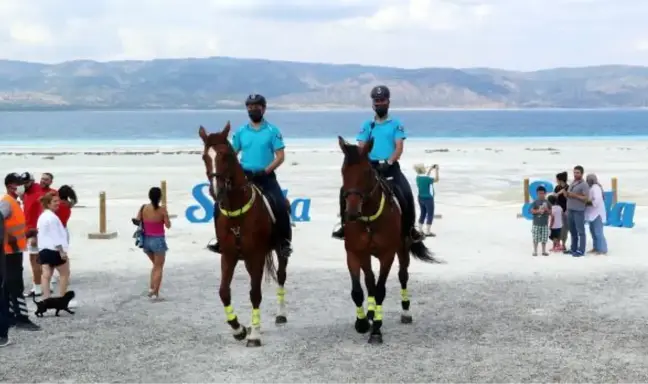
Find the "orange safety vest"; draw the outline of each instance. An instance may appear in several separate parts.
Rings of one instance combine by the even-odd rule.
[[[24,213],[16,199],[6,194],[2,199],[10,204],[11,208],[11,217],[4,219],[4,225],[5,229],[3,245],[5,254],[8,255],[23,252],[26,248],[27,244],[26,233],[26,225]]]

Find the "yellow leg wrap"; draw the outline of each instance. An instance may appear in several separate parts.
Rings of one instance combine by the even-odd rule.
[[[254,327],[260,326],[261,322],[261,316],[260,309],[253,309],[252,312],[252,318],[251,325]]]
[[[376,304],[375,297],[371,296],[370,295],[367,299],[368,305],[368,310],[371,311],[375,311]]]
[[[279,304],[283,304],[285,301],[285,292],[286,294],[285,288],[281,287],[278,287],[277,290],[277,299]]]
[[[364,319],[366,318],[366,314],[363,307],[361,306],[356,308],[356,314],[358,319]]]
[[[382,305],[377,305],[375,309],[374,320],[375,321],[382,321],[383,319],[383,312]]]
[[[401,289],[401,300],[405,302],[409,301],[408,289]]]
[[[232,306],[230,304],[228,307],[227,305],[224,309],[226,315],[227,321],[231,321],[235,319],[237,317]]]

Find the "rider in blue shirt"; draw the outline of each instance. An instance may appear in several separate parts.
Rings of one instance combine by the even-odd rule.
[[[398,161],[403,153],[404,141],[407,137],[404,127],[398,119],[388,115],[390,99],[390,90],[383,85],[372,88],[371,97],[375,114],[374,119],[365,122],[356,138],[360,147],[372,137],[374,141],[372,151],[368,154],[372,165],[379,173],[383,177],[390,181],[395,187],[395,191],[402,206],[403,234],[415,241],[419,241],[423,238],[415,227],[415,211],[413,194],[408,181],[401,171]],[[341,227],[332,234],[333,238],[344,239],[345,200],[341,188],[340,193],[340,213],[342,220]]]
[[[245,100],[250,122],[238,128],[232,137],[232,145],[237,154],[241,154],[241,165],[248,179],[258,186],[272,201],[273,211],[279,231],[280,242],[278,245],[281,255],[287,257],[292,253],[291,245],[292,233],[289,212],[284,195],[276,177],[275,170],[285,161],[285,146],[280,129],[263,118],[266,110],[266,100],[262,95],[252,94]],[[219,208],[215,210],[215,219],[217,219],[220,212]],[[215,249],[219,249],[217,242]]]

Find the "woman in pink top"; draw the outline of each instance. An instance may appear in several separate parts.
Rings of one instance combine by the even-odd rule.
[[[162,195],[161,188],[154,187],[149,190],[149,195],[150,203],[142,206],[139,211],[136,220],[143,223],[143,237],[142,248],[149,258],[153,265],[151,273],[148,297],[154,300],[158,300],[162,278],[166,252],[168,249],[165,236],[165,226],[168,230],[171,226],[166,207],[160,206]]]

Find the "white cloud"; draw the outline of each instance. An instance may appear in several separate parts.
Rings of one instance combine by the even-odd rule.
[[[147,59],[155,57],[201,57],[219,55],[226,56],[416,67],[431,66],[486,66],[519,69],[613,63],[648,64],[646,45],[636,38],[648,35],[648,2],[640,0],[428,0],[267,0],[36,0],[29,1],[0,0],[0,58],[49,62],[83,58],[99,60],[122,59]]]

